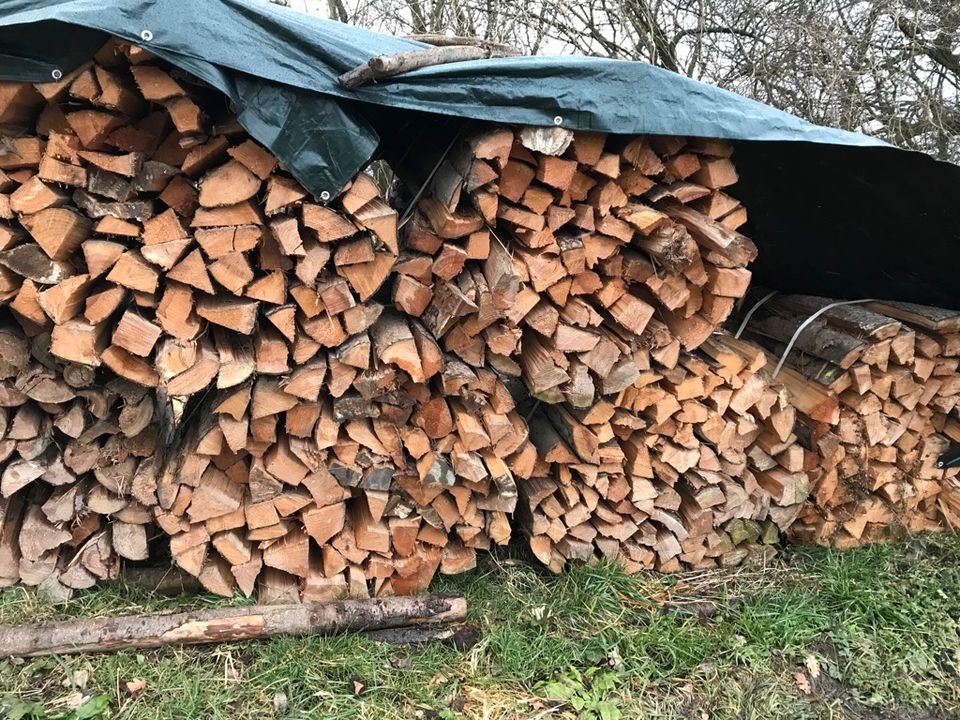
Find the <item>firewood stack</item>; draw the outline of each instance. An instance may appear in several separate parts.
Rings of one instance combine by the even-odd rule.
[[[802,450],[794,433],[794,412],[783,389],[765,374],[766,355],[759,347],[720,333],[705,341],[699,353],[682,353],[676,367],[651,370],[612,401],[603,400],[585,411],[559,405],[542,407],[539,420],[531,421],[531,433],[542,458],[531,481],[521,484],[521,506],[533,553],[556,572],[569,560],[590,561],[599,556],[616,560],[632,571],[655,568],[661,572],[739,564],[749,556],[767,557],[780,534],[795,520],[810,488]]]
[[[423,590],[436,572],[455,573],[474,566],[477,550],[508,542],[519,478],[530,475],[537,452],[501,378],[489,367],[472,367],[443,352],[425,322],[387,306],[399,253],[397,217],[369,175],[359,174],[329,207],[314,198],[266,151],[250,139],[211,88],[133,46],[112,41],[87,64],[56,84],[0,84],[0,125],[20,127],[0,155],[4,223],[0,226],[0,292],[19,328],[16,341],[40,355],[6,373],[10,408],[27,403],[11,420],[8,460],[4,465],[4,544],[16,555],[21,514],[36,527],[50,491],[24,486],[41,477],[67,505],[75,498],[79,520],[53,504],[45,523],[87,553],[100,548],[107,578],[116,574],[116,554],[132,559],[143,554],[118,545],[151,516],[169,537],[172,559],[212,591],[227,595],[261,586],[264,597],[314,599]],[[35,440],[66,411],[49,398],[34,400],[15,389],[36,379],[43,393],[52,381],[69,409],[63,457]],[[79,373],[83,389],[67,387]]]
[[[446,349],[473,366],[487,366],[522,379],[528,394],[541,403],[529,425],[539,455],[531,481],[519,483],[523,521],[536,556],[556,571],[569,559],[617,558],[632,570],[654,566],[662,570],[733,564],[773,543],[798,513],[809,487],[793,428],[793,411],[780,389],[755,371],[766,363],[758,348],[727,349],[721,338],[710,339],[748,289],[755,245],[735,230],[747,219],[744,208],[723,190],[737,181],[729,142],[675,137],[624,138],[562,130],[497,128],[454,139],[446,155],[423,147],[393,160],[398,173],[419,199],[406,231],[393,294],[396,307],[422,317]]]
[[[156,461],[160,440],[154,400],[147,389],[116,377],[100,385],[91,367],[58,363],[49,353],[50,334],[42,333],[28,340],[10,321],[0,331],[0,411],[2,470],[0,477],[0,588],[17,583],[40,586],[57,597],[117,576],[120,558],[136,561],[148,559],[148,537],[157,534],[152,530],[151,489],[155,484]]]
[[[747,465],[744,440],[773,409],[775,394],[746,398],[732,409],[705,410],[714,360],[689,354],[719,326],[748,286],[755,246],[735,230],[745,219],[744,209],[721,189],[736,181],[729,143],[680,138],[616,139],[600,134],[498,129],[476,135],[447,158],[400,239],[397,217],[370,177],[361,173],[329,207],[318,202],[242,129],[212,89],[133,46],[115,42],[57,84],[2,86],[2,121],[22,128],[0,160],[8,206],[0,251],[3,287],[10,309],[29,338],[47,337],[54,362],[86,369],[103,387],[142,388],[135,400],[152,399],[169,461],[160,453],[138,498],[168,535],[173,560],[221,595],[261,587],[267,596],[314,598],[423,590],[435,572],[456,572],[474,565],[476,551],[510,540],[509,519],[526,478],[571,475],[543,436],[552,425],[567,433],[579,421],[603,438],[591,454],[565,435],[590,486],[604,485],[604,499],[639,525],[651,491],[664,494],[658,510],[683,512],[675,485],[693,470],[694,426],[713,433],[697,454],[695,488],[728,482]],[[770,503],[750,480],[742,503],[731,499],[717,521],[768,521]],[[513,406],[518,376],[537,400],[557,403],[532,438],[525,419]],[[720,540],[716,533],[685,536],[684,561],[696,565]],[[621,508],[626,477],[639,486],[636,509]],[[726,378],[733,394],[744,382],[739,367]],[[628,442],[650,454],[647,471],[640,464]],[[758,524],[743,536],[771,538],[770,530]],[[731,439],[724,416],[746,435]],[[662,551],[657,564],[669,570],[672,558]]]
[[[173,557],[213,592],[229,596],[237,586],[249,595],[258,579],[271,595],[296,598],[301,585],[303,600],[333,599],[345,594],[366,596],[368,580],[376,594],[424,591],[437,570],[454,574],[474,567],[477,552],[510,540],[510,518],[518,496],[513,473],[532,466],[536,455],[524,422],[505,387],[490,370],[475,371],[450,358],[440,373],[438,350],[431,381],[423,385],[389,365],[361,373],[352,384],[361,394],[353,398],[326,395],[341,392],[320,362],[303,366],[281,380],[266,378],[218,394],[206,419],[186,445],[184,465],[162,479],[159,486],[160,524],[170,533]]]
[[[368,308],[347,313],[371,296],[388,275],[396,256],[395,213],[378,198],[374,182],[363,175],[341,200],[353,220],[309,200],[307,192],[277,167],[277,160],[250,140],[232,116],[210,117],[203,111],[224,105],[193,79],[157,65],[145,51],[111,43],[90,63],[59,82],[36,86],[7,84],[7,108],[43,109],[35,130],[44,137],[17,137],[0,163],[14,189],[9,195],[10,216],[21,226],[6,228],[1,259],[10,283],[11,307],[27,323],[52,330],[51,353],[64,360],[98,367],[101,363],[120,376],[175,397],[190,397],[215,383],[223,388],[241,383],[255,372],[281,373],[313,357],[321,348],[341,346],[350,331],[362,332],[370,322]]]
[[[756,246],[739,232],[747,211],[725,191],[737,180],[729,142],[693,138],[612,136],[541,128],[471,130],[449,142],[384,148],[411,205],[402,222],[369,174],[358,174],[336,198],[314,198],[271,154],[249,138],[217,91],[134,46],[113,40],[82,67],[53,84],[0,83],[0,535],[0,583],[42,584],[59,595],[116,576],[120,561],[150,558],[153,538],[168,539],[172,560],[221,596],[258,591],[263,600],[312,600],[421,591],[436,574],[473,568],[477,552],[509,541],[515,509],[536,556],[555,571],[571,560],[618,559],[630,570],[704,568],[767,557],[781,533],[838,544],[874,538],[889,524],[923,530],[960,517],[960,485],[931,465],[950,437],[956,440],[960,316],[903,306],[884,305],[827,315],[776,380],[769,374],[770,359],[809,312],[811,298],[776,298],[755,315],[747,342],[720,329],[749,284]],[[813,478],[816,499],[804,506]]]
[[[785,385],[798,412],[803,439],[817,466],[811,499],[791,531],[793,540],[843,547],[896,538],[903,534],[960,527],[960,505],[957,490],[959,468],[939,469],[936,460],[953,443],[960,441],[957,405],[960,400],[960,313],[907,303],[873,302],[830,308],[800,334],[777,380]],[[786,295],[776,296],[759,307],[748,323],[746,333],[778,356],[806,318],[835,301],[819,297]]]
[[[420,316],[444,347],[474,367],[487,366],[507,375],[521,376],[533,397],[585,409],[601,398],[613,397],[636,382],[652,360],[673,369],[680,351],[696,349],[718,328],[748,287],[751,274],[745,266],[757,256],[755,244],[735,230],[747,219],[743,207],[722,189],[737,181],[730,142],[672,137],[624,138],[559,129],[499,128],[471,134],[438,157],[439,148],[418,147],[393,161],[398,174],[420,200],[408,225],[393,291],[394,304],[409,315]]]

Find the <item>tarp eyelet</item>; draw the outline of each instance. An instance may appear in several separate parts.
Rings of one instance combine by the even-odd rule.
[[[329,200],[331,196],[329,191],[324,190],[320,194],[320,199],[323,201],[327,201]]]
[[[558,126],[562,125],[563,121],[562,117],[558,115],[554,117],[553,121],[556,126]]]
[[[153,34],[151,30],[146,29],[141,32],[140,37],[145,42],[149,42],[153,40]]]
[[[63,73],[61,69],[57,68],[54,68],[51,73],[52,80],[59,81],[63,77]]]

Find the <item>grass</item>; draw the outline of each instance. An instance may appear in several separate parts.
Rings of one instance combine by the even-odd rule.
[[[0,717],[53,718],[270,718],[442,719],[571,718],[609,720],[617,718],[791,718],[953,718],[960,712],[960,536],[939,536],[845,552],[811,549],[793,550],[769,567],[662,577],[651,574],[629,577],[610,565],[574,568],[557,577],[546,576],[523,556],[505,554],[484,560],[476,571],[440,581],[438,590],[465,594],[470,604],[470,621],[479,627],[478,642],[464,651],[442,643],[419,647],[382,645],[354,637],[281,639],[247,644],[0,662]],[[158,599],[118,585],[83,593],[62,606],[17,589],[0,594],[0,623],[12,623],[189,606],[218,599]],[[130,696],[123,684],[136,678],[146,681],[144,692]]]

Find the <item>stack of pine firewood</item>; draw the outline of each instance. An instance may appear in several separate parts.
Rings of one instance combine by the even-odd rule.
[[[938,459],[951,445],[960,441],[957,407],[960,400],[960,312],[896,302],[873,302],[830,307],[798,334],[802,322],[837,301],[813,296],[781,295],[769,299],[757,308],[746,326],[746,334],[780,357],[795,334],[796,340],[777,379],[786,386],[798,414],[798,433],[816,462],[812,496],[790,533],[794,540],[844,547],[891,539],[910,533],[960,527],[960,503],[957,480],[960,468],[939,468]]]
[[[399,176],[421,196],[409,226],[393,292],[394,304],[408,314],[421,317],[443,347],[473,366],[488,366],[507,376],[521,377],[530,393],[539,400],[586,409],[601,398],[612,397],[637,382],[652,360],[672,369],[681,351],[697,348],[720,326],[749,287],[751,273],[745,266],[757,256],[755,244],[735,230],[747,219],[743,207],[722,189],[737,181],[729,142],[671,137],[622,138],[599,133],[574,133],[558,128],[493,129],[469,135],[445,148],[422,147],[399,154],[393,164]]]
[[[783,390],[760,372],[767,362],[761,349],[714,334],[748,288],[755,245],[735,230],[747,219],[743,207],[722,189],[737,181],[729,142],[664,137],[623,139],[598,133],[572,133],[562,130],[496,128],[455,139],[447,150],[423,148],[395,159],[396,172],[410,185],[425,189],[410,223],[401,267],[423,268],[423,275],[409,279],[402,268],[394,288],[394,303],[408,313],[421,315],[446,349],[471,364],[523,379],[521,395],[532,397],[530,433],[539,455],[530,481],[519,483],[522,522],[535,555],[556,571],[568,560],[617,559],[630,569],[673,570],[738,563],[753,552],[764,556],[797,515],[810,487],[802,450],[793,431],[794,413]],[[488,258],[481,264],[474,255],[480,248]]]
[[[458,573],[475,566],[476,552],[510,540],[510,518],[517,501],[517,483],[502,457],[532,465],[535,453],[523,418],[514,410],[512,397],[491,371],[474,372],[458,361],[449,361],[423,385],[385,365],[357,377],[353,384],[362,394],[354,398],[324,396],[338,392],[322,363],[309,363],[283,379],[260,377],[254,384],[216,393],[206,415],[183,445],[185,461],[163,476],[158,485],[158,523],[171,534],[171,548],[178,563],[214,592],[231,596],[235,587],[250,595],[259,576],[274,597],[296,597],[301,586],[303,599],[320,600],[367,593],[368,580],[376,594],[425,591],[435,572]]]
[[[55,597],[117,576],[120,558],[135,561],[146,560],[152,515],[150,492],[156,467],[154,459],[161,441],[155,401],[148,389],[119,378],[99,378],[91,367],[60,363],[50,352],[50,333],[41,333],[29,339],[12,324],[0,330],[0,454],[3,458],[0,480],[0,588],[17,583],[40,586]]]

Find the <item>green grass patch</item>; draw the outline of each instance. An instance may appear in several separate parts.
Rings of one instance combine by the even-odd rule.
[[[628,578],[614,566],[577,567],[551,577],[516,552],[485,559],[475,572],[439,581],[437,591],[464,593],[470,604],[470,621],[481,630],[476,645],[464,651],[441,643],[418,647],[382,645],[355,636],[278,639],[244,644],[0,662],[0,716],[73,720],[89,717],[152,718],[347,718],[385,720],[396,718],[579,718],[583,720],[630,718],[825,718],[904,717],[918,720],[955,717],[960,705],[960,537],[940,536],[844,552],[810,549],[794,550],[770,566],[661,577],[650,573]],[[18,589],[0,593],[0,623],[15,623],[222,604],[214,598],[158,598],[115,584],[77,595],[70,603],[57,604]],[[124,684],[137,678],[146,681],[144,692],[129,696]]]

